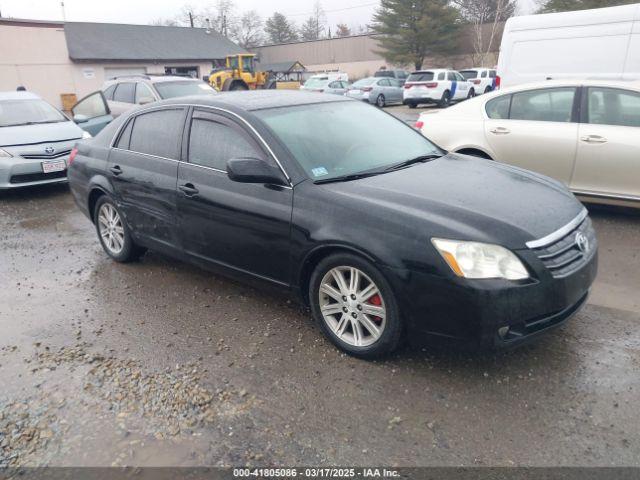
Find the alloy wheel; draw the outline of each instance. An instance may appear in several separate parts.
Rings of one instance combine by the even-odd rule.
[[[340,266],[331,269],[324,276],[320,284],[319,293],[319,304],[321,313],[326,324],[337,338],[350,345],[358,347],[365,347],[371,345],[379,340],[386,326],[386,309],[383,297],[377,285],[364,272],[354,267]]]
[[[108,249],[111,254],[116,255],[120,254],[124,248],[125,240],[124,230],[121,218],[114,206],[109,203],[103,203],[100,207],[98,215],[98,229],[104,245]]]

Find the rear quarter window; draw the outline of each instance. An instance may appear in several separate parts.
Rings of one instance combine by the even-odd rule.
[[[505,95],[500,97],[493,99],[486,103],[485,109],[487,114],[490,119],[508,119],[511,99],[511,95]]]

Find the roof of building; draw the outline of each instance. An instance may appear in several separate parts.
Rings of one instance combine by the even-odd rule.
[[[303,72],[307,69],[298,61],[284,61],[286,62],[266,63],[265,64],[259,63],[258,65],[261,70],[269,72]]]
[[[97,23],[67,22],[64,26],[65,35],[70,58],[75,61],[162,60],[210,60],[223,58],[229,54],[246,53],[246,51],[219,33],[202,28]]]

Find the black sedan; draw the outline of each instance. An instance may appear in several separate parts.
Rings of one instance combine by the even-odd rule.
[[[412,339],[433,335],[497,346],[518,344],[564,322],[584,304],[597,270],[597,243],[586,210],[563,185],[549,178],[491,161],[444,152],[413,129],[381,110],[343,97],[300,92],[258,91],[233,93],[207,98],[181,98],[145,106],[119,118],[91,141],[79,145],[73,151],[68,176],[76,203],[93,222],[104,251],[116,261],[132,261],[150,248],[237,277],[285,288],[311,307],[312,315],[332,342],[351,354],[367,358],[393,351],[405,334]]]

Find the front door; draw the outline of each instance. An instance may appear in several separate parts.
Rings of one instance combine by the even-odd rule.
[[[570,187],[578,192],[630,197],[640,200],[640,93],[629,90],[597,87],[585,88],[586,95],[583,121],[580,125],[577,159],[575,173]]]
[[[259,158],[269,162],[273,161],[252,135],[230,117],[204,109],[195,109],[190,123],[188,146],[185,150],[187,162],[179,164],[177,198],[179,225],[183,248],[191,256],[280,283],[289,285],[290,279],[289,241],[293,194],[293,189],[262,184],[239,183],[229,180],[226,171],[227,161],[233,158]]]
[[[531,90],[498,97],[487,103],[486,109],[489,119],[485,121],[485,137],[494,154],[494,160],[531,170],[552,177],[569,185],[572,175],[576,154],[578,124],[574,116],[574,103],[577,89],[573,87],[562,87]]]
[[[73,117],[73,121],[81,128],[89,133],[93,136],[97,135],[103,128],[114,119],[111,114],[104,95],[102,91],[98,91],[86,96],[73,106],[71,110]]]
[[[176,233],[176,188],[179,154],[186,113],[184,108],[168,107],[139,114],[131,118],[117,140],[116,147],[110,152],[108,169],[116,195],[117,200],[129,224],[135,227],[131,229],[135,234],[162,246],[175,247],[179,245]]]

